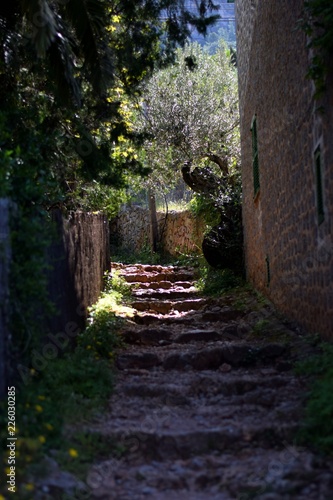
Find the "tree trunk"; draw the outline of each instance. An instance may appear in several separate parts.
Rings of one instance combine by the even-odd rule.
[[[149,189],[148,196],[149,203],[150,225],[150,239],[152,252],[156,252],[157,251],[158,241],[158,226],[157,221],[156,206],[156,202],[155,195],[151,189]]]

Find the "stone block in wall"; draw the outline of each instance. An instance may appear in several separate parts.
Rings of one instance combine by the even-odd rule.
[[[205,225],[203,221],[199,218],[194,216],[190,211],[181,211],[183,212],[170,211],[167,215],[159,213],[161,241],[161,245],[164,251],[172,255],[176,255],[179,253],[193,253],[197,252],[201,253],[201,246],[203,238]]]
[[[111,242],[121,248],[134,252],[138,252],[148,245],[149,245],[150,231],[150,226],[149,211],[146,209],[139,206],[131,205],[122,207],[116,218],[113,219],[110,224],[111,230]]]

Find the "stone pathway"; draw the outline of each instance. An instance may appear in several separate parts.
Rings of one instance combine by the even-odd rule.
[[[201,297],[193,286],[194,273],[192,269],[141,265],[129,266],[113,265],[131,283],[138,284],[133,293],[133,306],[137,311],[134,323],[123,333],[129,348],[120,352],[117,359],[117,383],[107,411],[99,421],[90,426],[90,430],[101,433],[107,440],[118,442],[126,450],[121,459],[110,459],[92,466],[87,479],[91,497],[103,500],[244,500],[248,499],[273,500],[327,500],[333,498],[332,465],[309,451],[295,445],[295,433],[299,424],[305,390],[304,380],[293,375],[292,364],[298,356],[307,356],[307,348],[299,334],[275,314],[270,305],[261,301],[249,291],[216,299]]]

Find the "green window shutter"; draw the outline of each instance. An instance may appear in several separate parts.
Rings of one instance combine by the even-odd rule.
[[[270,263],[269,256],[267,255],[265,260],[266,262],[266,266],[267,282],[267,287],[271,286],[270,285],[271,278]]]
[[[315,152],[315,166],[316,184],[317,206],[318,225],[324,221],[324,203],[323,190],[322,167],[322,162],[320,146],[319,145]]]
[[[255,197],[260,188],[259,167],[258,155],[258,151],[257,128],[257,121],[256,114],[253,118],[251,127],[252,137],[252,157],[253,175],[254,195]]]

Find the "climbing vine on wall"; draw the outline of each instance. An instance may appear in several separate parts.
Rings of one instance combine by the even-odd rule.
[[[300,22],[300,26],[308,36],[310,40],[308,46],[313,51],[308,75],[315,82],[316,88],[316,96],[320,95],[325,90],[326,86],[325,82],[327,73],[329,66],[329,62],[333,52],[333,4],[332,0],[307,0],[304,5],[304,15]]]

